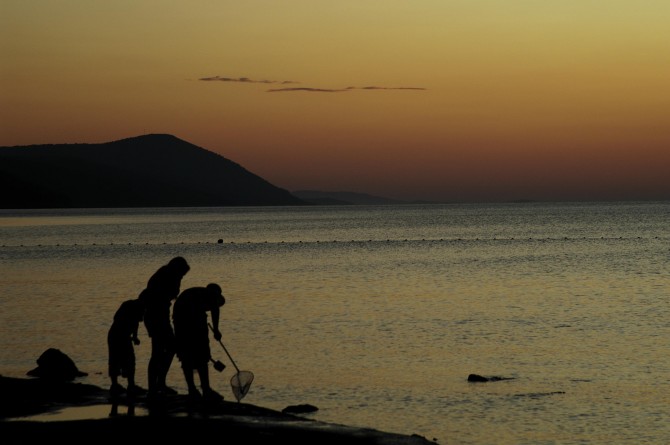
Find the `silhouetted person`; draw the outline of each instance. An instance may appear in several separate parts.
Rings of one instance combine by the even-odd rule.
[[[210,313],[214,337],[218,342],[222,336],[218,328],[220,309],[226,302],[219,285],[212,283],[204,287],[195,287],[184,290],[176,300],[173,310],[173,317],[177,349],[177,355],[180,361],[189,392],[189,397],[193,402],[202,399],[208,402],[215,402],[223,400],[222,396],[210,388],[208,364],[211,359],[207,313]],[[202,394],[198,390],[194,381],[194,371],[198,372]]]
[[[134,345],[139,345],[138,330],[139,324],[143,319],[145,309],[143,301],[136,299],[124,301],[115,313],[112,323],[108,331],[107,341],[108,345],[108,374],[111,380],[110,392],[113,399],[125,392],[131,397],[144,391],[135,384],[135,375],[136,361]],[[118,381],[119,377],[127,378],[127,390]]]
[[[151,341],[151,355],[148,366],[148,388],[150,397],[177,393],[174,389],[167,387],[166,378],[175,354],[175,339],[170,317],[170,310],[172,302],[179,295],[182,279],[191,268],[183,257],[175,257],[165,265],[160,267],[149,279],[146,287],[138,297],[145,303],[145,310],[144,323]]]

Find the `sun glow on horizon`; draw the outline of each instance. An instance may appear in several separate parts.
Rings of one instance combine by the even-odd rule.
[[[658,0],[641,3],[581,1],[543,2],[488,0],[483,2],[418,0],[315,2],[304,0],[206,3],[197,7],[186,2],[122,1],[104,4],[76,0],[64,2],[8,0],[0,6],[2,68],[0,72],[0,142],[1,146],[46,143],[104,142],[147,133],[169,133],[226,157],[285,189],[349,190],[402,199],[499,201],[513,199],[670,199],[670,133],[668,74],[670,70],[670,3]]]

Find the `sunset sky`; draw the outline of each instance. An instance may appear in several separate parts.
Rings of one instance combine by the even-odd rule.
[[[147,133],[168,133],[222,155],[280,187],[290,190],[354,191],[393,198],[450,201],[670,199],[670,0],[334,0],[173,1],[169,0],[1,0],[0,7],[0,146],[52,143],[104,143]]]

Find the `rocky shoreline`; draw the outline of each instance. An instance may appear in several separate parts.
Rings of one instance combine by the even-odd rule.
[[[419,435],[406,435],[322,422],[245,403],[224,401],[204,406],[190,406],[186,396],[179,395],[153,402],[143,397],[110,399],[108,390],[87,384],[31,378],[16,378],[0,376],[0,427],[3,443],[12,445],[63,441],[71,445],[112,443],[128,445],[150,443],[163,440],[169,443],[203,441],[219,441],[229,443],[274,444],[279,443],[324,445],[347,443],[351,445],[423,445],[435,443]],[[45,420],[42,414],[55,413],[73,408],[98,407],[105,406],[106,417],[80,418],[73,420]]]

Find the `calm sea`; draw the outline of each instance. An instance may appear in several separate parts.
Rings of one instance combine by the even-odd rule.
[[[0,211],[0,375],[21,377],[36,365],[36,359],[48,347],[60,348],[88,375],[79,381],[108,387],[106,333],[118,304],[139,294],[151,274],[175,255],[185,256],[191,266],[181,288],[220,283],[228,300],[222,311],[223,342],[240,370],[252,371],[256,376],[245,402],[280,410],[288,405],[310,403],[320,409],[310,417],[323,421],[423,436],[443,444],[670,444],[670,202],[649,203],[599,203],[216,208],[126,209]],[[234,400],[228,381],[235,371],[221,346],[212,341],[213,356],[229,366],[221,373],[211,370],[213,386],[229,400]],[[142,327],[138,348],[138,382],[145,387],[150,343]],[[187,392],[177,361],[173,363],[168,383],[181,392]],[[470,373],[511,379],[484,383],[467,382]]]

